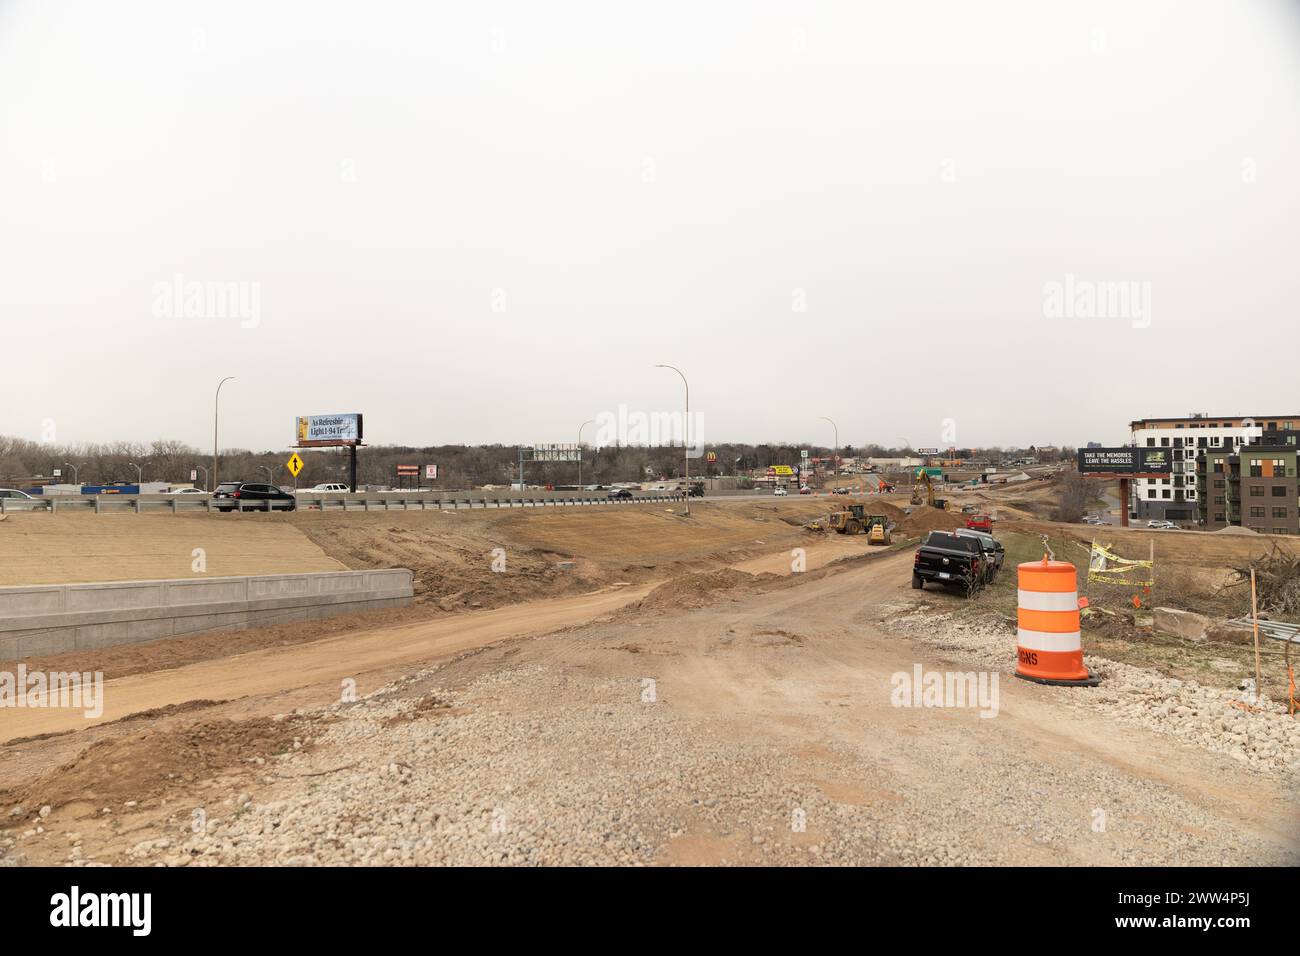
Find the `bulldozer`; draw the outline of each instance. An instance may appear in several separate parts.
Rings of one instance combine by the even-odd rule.
[[[828,520],[828,527],[840,534],[851,534],[868,533],[869,543],[888,545],[892,543],[892,537],[886,516],[866,514],[863,504],[850,504],[843,510],[832,513]]]

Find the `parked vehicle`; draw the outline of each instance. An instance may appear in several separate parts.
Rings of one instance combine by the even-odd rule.
[[[981,531],[992,534],[993,521],[990,515],[985,514],[975,513],[968,516],[965,522],[965,527],[968,529]]]
[[[846,496],[850,494],[850,488],[846,486],[833,489],[832,493],[836,495],[846,495]]]
[[[346,484],[338,483],[320,483],[308,489],[303,489],[297,493],[329,493],[338,492],[347,493],[350,489]]]
[[[201,489],[191,487],[187,488],[178,489],[168,492],[168,494],[177,495],[185,495],[189,496],[196,495],[206,496],[208,493]]]
[[[783,487],[778,487],[773,491],[774,496],[787,496],[788,494],[787,490]]]
[[[801,486],[799,490],[799,495],[810,495],[814,493],[810,487],[806,486]]]
[[[1167,530],[1177,529],[1177,525],[1173,522],[1168,520],[1156,520],[1154,519],[1147,522],[1148,529]]]
[[[30,510],[38,507],[35,498],[27,493],[17,489],[0,489],[0,498],[5,499],[4,508],[11,510]]]
[[[912,576],[912,589],[923,589],[926,582],[930,582],[961,589],[967,598],[974,596],[985,582],[984,554],[981,542],[970,534],[961,535],[953,532],[931,531],[916,552]]]
[[[280,510],[292,511],[296,509],[296,502],[294,496],[273,485],[243,482],[224,482],[218,485],[212,497],[215,506],[219,511],[228,512],[236,509],[265,511]]]
[[[634,496],[631,490],[624,488],[618,488],[609,490],[607,497],[612,500],[627,499],[632,499]]]
[[[980,541],[984,556],[985,578],[985,583],[991,582],[1003,566],[1005,554],[1004,546],[992,534],[970,529],[957,529],[956,534],[974,537]]]
[[[691,497],[704,497],[705,491],[703,482],[692,482],[689,487],[688,496]]]

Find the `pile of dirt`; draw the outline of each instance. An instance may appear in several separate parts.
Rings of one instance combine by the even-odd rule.
[[[1250,528],[1242,526],[1232,526],[1230,525],[1212,532],[1213,534],[1234,535],[1258,535],[1258,532]]]
[[[658,586],[640,601],[630,605],[628,609],[647,610],[670,610],[702,607],[714,602],[724,595],[729,598],[738,596],[754,587],[759,578],[754,575],[728,568],[712,571],[680,575]]]
[[[911,514],[902,517],[897,529],[909,535],[920,535],[937,530],[948,531],[965,526],[965,516],[958,513],[948,512],[922,505],[915,508]]]
[[[22,805],[30,810],[46,804],[56,809],[69,804],[85,804],[85,814],[98,814],[104,805],[116,809],[128,801],[144,801],[179,787],[208,779],[217,773],[293,749],[297,721],[260,718],[246,721],[219,720],[192,725],[179,730],[151,731],[97,741],[68,763],[45,774],[21,790],[0,792],[0,806]]]

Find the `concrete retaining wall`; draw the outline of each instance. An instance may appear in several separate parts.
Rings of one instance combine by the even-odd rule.
[[[98,648],[217,631],[239,630],[291,621],[313,619],[410,604],[413,597],[413,572],[404,569],[259,576],[204,578],[14,587],[0,587],[0,660],[17,660],[34,656]]]

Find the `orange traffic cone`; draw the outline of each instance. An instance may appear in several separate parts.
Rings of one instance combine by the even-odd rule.
[[[1045,684],[1076,686],[1095,686],[1101,679],[1092,676],[1083,664],[1080,623],[1080,601],[1077,594],[1077,570],[1070,562],[1050,560],[1046,555],[1040,562],[1026,562],[1018,565],[1018,658],[1016,676]]]

